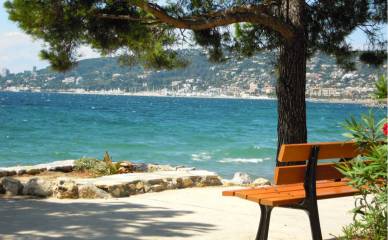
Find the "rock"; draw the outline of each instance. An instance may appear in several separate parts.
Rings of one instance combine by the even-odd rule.
[[[123,161],[119,163],[119,166],[127,168],[130,168],[132,165],[132,163],[128,161]]]
[[[108,187],[108,192],[110,193],[112,197],[116,197],[118,198],[123,197],[127,197],[131,194],[130,193],[128,186],[124,185],[113,185]]]
[[[137,189],[136,185],[137,187],[137,182],[133,182],[133,183],[128,184],[129,195],[134,195],[138,193]]]
[[[139,193],[144,193],[145,191],[144,186],[144,182],[142,181],[140,181],[136,183],[136,192]]]
[[[145,182],[144,185],[144,193],[150,192],[152,189],[152,185],[150,185],[150,184]]]
[[[134,171],[134,169],[132,163],[128,161],[123,161],[117,164],[119,165],[118,173],[130,173]]]
[[[165,190],[166,190],[166,184],[155,184],[157,185],[152,185],[150,191],[153,192],[159,192]]]
[[[29,195],[41,197],[47,197],[52,196],[53,192],[53,188],[54,184],[52,182],[37,178],[31,178],[24,186],[23,191],[23,195]]]
[[[91,199],[102,198],[107,199],[105,198],[110,198],[110,196],[108,193],[92,184],[86,184],[78,187],[78,194],[80,198],[86,198]]]
[[[260,186],[271,185],[271,183],[268,179],[262,178],[258,178],[254,180],[251,185],[256,186]]]
[[[6,191],[2,184],[0,184],[0,194],[5,194],[6,192]]]
[[[22,183],[18,180],[10,177],[3,177],[1,181],[1,185],[2,185],[4,189],[6,194],[13,195],[18,195],[22,194],[23,187]]]
[[[224,187],[225,185],[227,187],[228,186],[232,186],[237,185],[230,180],[224,179],[221,180],[221,181]]]
[[[196,185],[200,187],[205,186],[218,186],[222,185],[222,183],[219,177],[217,176],[207,176],[203,178],[202,178],[200,182]]]
[[[148,164],[148,172],[163,171],[175,171],[176,169],[169,165],[162,165],[152,164]]]
[[[147,172],[148,170],[148,166],[146,164],[142,163],[132,163],[132,167],[134,172]]]
[[[117,171],[117,173],[122,174],[126,173],[130,173],[131,171],[128,169],[124,167],[120,167]]]
[[[166,189],[170,190],[172,189],[176,189],[177,187],[176,181],[173,180],[173,179],[169,179],[165,181],[166,183]]]
[[[26,170],[26,174],[33,175],[39,174],[41,171],[41,169],[33,169],[35,168]]]
[[[182,178],[177,178],[172,180],[173,184],[177,187],[175,188],[183,188],[183,182]]]
[[[194,167],[179,167],[181,168],[176,168],[176,171],[193,171],[197,169]]]
[[[250,177],[247,173],[240,172],[236,172],[234,175],[233,179],[230,181],[232,182],[236,185],[239,185],[250,184],[252,181]]]
[[[185,177],[183,178],[182,179],[182,187],[185,188],[186,188],[194,186],[194,184],[193,180],[189,177]]]
[[[73,171],[73,167],[72,165],[68,165],[66,166],[56,166],[51,169],[53,170],[49,169],[52,171],[65,172],[71,172]]]
[[[28,172],[24,169],[18,169],[16,172],[17,175],[22,175],[27,173]]]
[[[163,182],[163,180],[161,179],[150,179],[152,180],[148,180],[147,183],[151,185],[162,184]]]
[[[5,171],[1,170],[0,173],[0,178],[3,177],[7,176],[7,171]]]
[[[58,178],[53,191],[55,197],[60,198],[58,199],[70,198],[75,199],[73,198],[78,198],[78,187],[75,182],[75,181],[68,178]]]
[[[18,173],[14,170],[9,170],[11,171],[7,171],[6,176],[13,176],[17,174]]]

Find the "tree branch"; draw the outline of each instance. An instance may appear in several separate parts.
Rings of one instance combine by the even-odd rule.
[[[215,12],[209,14],[188,16],[181,18],[172,17],[161,7],[155,4],[142,0],[135,0],[132,4],[137,7],[138,7],[151,14],[160,21],[176,28],[183,29],[200,30],[211,29],[216,27],[225,26],[235,23],[247,22],[261,25],[271,29],[277,32],[287,40],[290,40],[294,35],[293,27],[283,22],[267,13],[266,5],[251,5],[234,7],[227,9]]]
[[[162,23],[158,20],[153,18],[138,18],[127,15],[122,15],[104,14],[99,14],[98,13],[97,18],[109,19],[114,20],[133,21],[140,22],[144,24],[154,25],[157,24]]]

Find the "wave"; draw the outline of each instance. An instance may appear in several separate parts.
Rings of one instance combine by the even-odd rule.
[[[192,154],[191,157],[193,158],[190,158],[194,161],[207,161],[211,159],[211,157],[209,153],[205,152],[203,152],[196,154]]]
[[[268,160],[272,159],[268,157],[265,158],[227,158],[217,161],[220,163],[259,163]]]

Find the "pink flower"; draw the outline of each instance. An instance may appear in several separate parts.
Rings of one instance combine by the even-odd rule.
[[[386,137],[388,134],[388,123],[385,123],[382,129],[383,132]]]

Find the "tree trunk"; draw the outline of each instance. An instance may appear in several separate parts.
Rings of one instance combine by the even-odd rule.
[[[307,142],[306,109],[305,97],[306,81],[306,38],[303,20],[304,6],[301,0],[288,0],[283,8],[283,14],[294,27],[296,34],[292,41],[285,42],[280,49],[280,54],[278,62],[279,71],[279,75],[277,83],[276,90],[278,101],[278,126],[277,130],[278,136],[278,152],[282,144],[297,143],[303,143]]]

